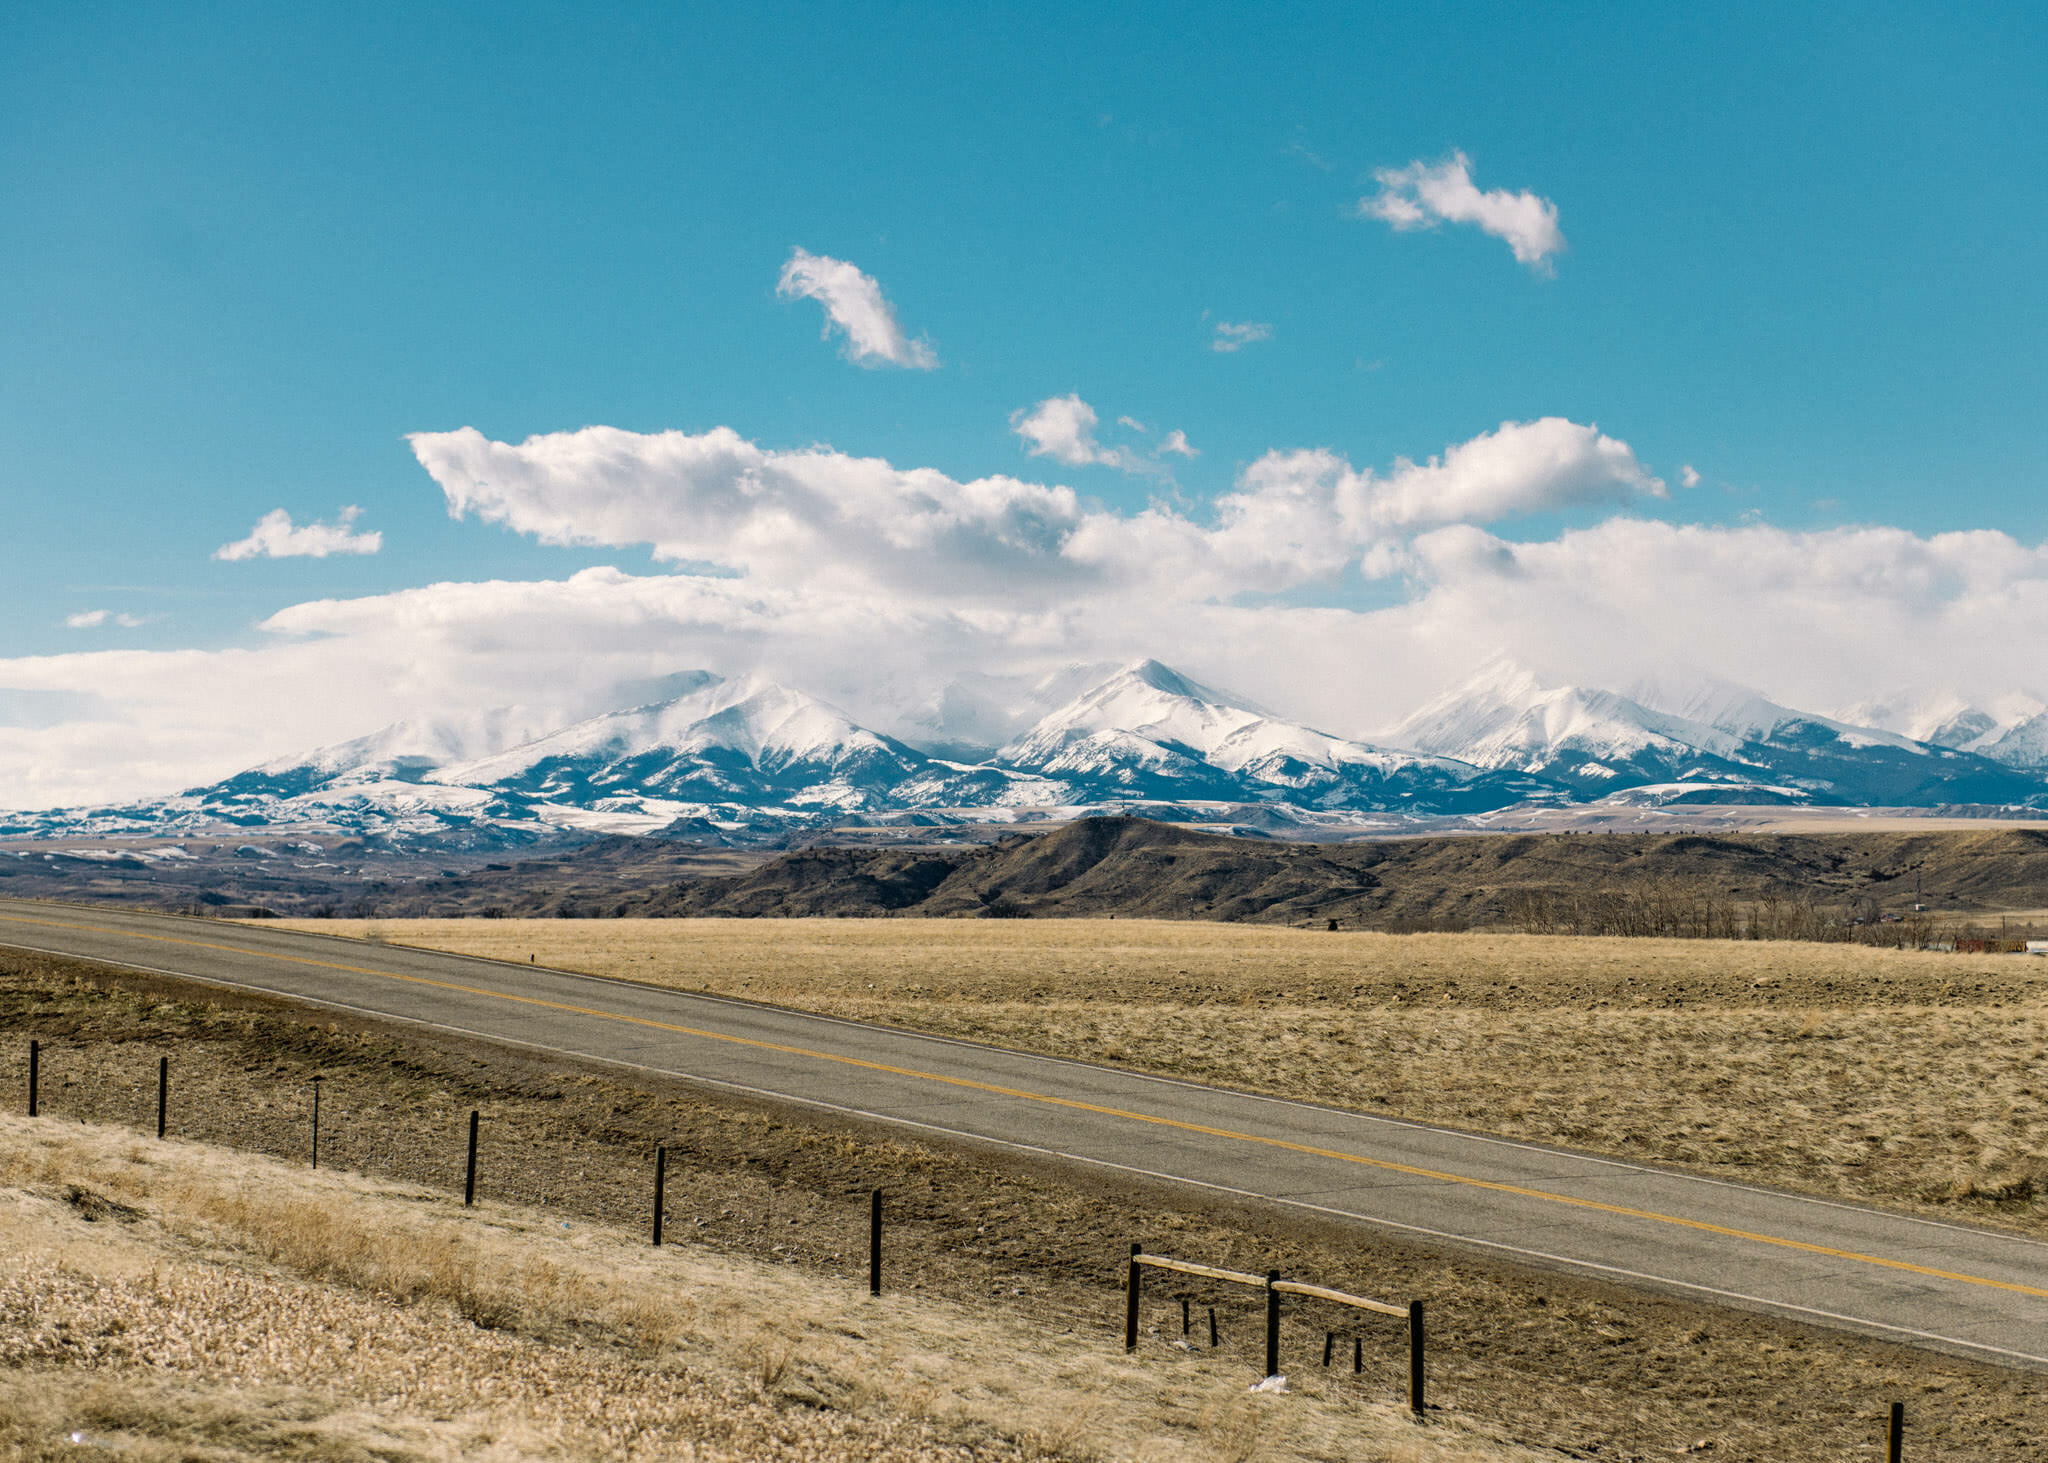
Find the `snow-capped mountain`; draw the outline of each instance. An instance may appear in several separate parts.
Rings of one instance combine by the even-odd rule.
[[[754,677],[729,682],[708,676],[695,690],[663,702],[597,716],[489,757],[437,769],[431,781],[496,790],[544,802],[588,807],[618,797],[688,803],[772,803],[849,809],[874,807],[900,785],[925,770],[926,759],[905,745],[863,728],[815,697]]]
[[[1586,795],[1652,786],[1670,800],[1886,805],[2023,802],[2043,796],[2040,783],[1982,756],[1791,709],[1728,683],[1642,683],[1632,695],[1572,686],[1548,686],[1525,668],[1501,659],[1407,718],[1392,736],[1419,749],[1493,768],[1512,768],[1570,783]]]
[[[1062,781],[1097,796],[1293,802],[1318,808],[1459,810],[1477,806],[1496,807],[1549,789],[1499,777],[1459,762],[1350,741],[1289,721],[1244,700],[1193,681],[1156,661],[1146,660],[1123,668],[1050,713],[995,754],[997,764]]]
[[[1422,751],[1492,769],[1513,769],[1565,783],[1593,797],[1626,785],[1699,781],[1748,784],[1762,781],[1761,769],[1741,765],[1742,737],[1683,716],[1656,711],[1631,698],[1604,690],[1544,685],[1534,673],[1510,661],[1497,658],[1468,680],[1412,713],[1390,733],[1391,739]]]
[[[950,725],[1014,729],[1000,748],[968,757],[938,755],[862,725],[818,698],[766,679],[692,672],[662,680],[663,699],[556,727],[518,710],[397,724],[369,736],[261,765],[211,786],[142,804],[9,815],[0,832],[42,835],[178,835],[232,827],[317,827],[421,846],[491,846],[619,832],[758,839],[837,824],[942,824],[1058,817],[1137,806],[1154,815],[1294,831],[1383,825],[1402,817],[1486,814],[1536,805],[1593,801],[2048,806],[2048,711],[2020,706],[1981,730],[1964,703],[1912,712],[1963,746],[1789,709],[1740,687],[1708,682],[1641,682],[1626,693],[1549,683],[1502,660],[1408,717],[1384,743],[1353,740],[1314,729],[1146,660],[1119,667],[1069,667],[1031,682],[989,676],[965,691]]]
[[[1952,692],[1900,697],[1885,701],[1860,703],[1837,714],[1842,719],[1900,732],[1917,740],[1979,755],[2008,766],[2035,771],[2048,770],[2048,707],[2037,697],[2015,690],[1979,706]]]
[[[193,794],[218,800],[255,796],[290,797],[316,791],[387,783],[420,783],[442,767],[491,755],[548,733],[555,724],[542,713],[507,706],[465,716],[400,721],[368,735],[266,763],[211,786],[193,790]]]

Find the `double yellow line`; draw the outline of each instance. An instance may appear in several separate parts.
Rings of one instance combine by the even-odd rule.
[[[423,977],[300,956],[263,952],[237,946],[74,923],[0,915],[0,923],[46,927],[260,958],[366,976],[619,1023],[913,1079],[1342,1162],[1399,1174],[1671,1226],[1908,1273],[2046,1299],[2048,1289],[1988,1278],[1636,1208],[1394,1162],[1277,1138],[1148,1114],[1032,1091],[587,1007]]]

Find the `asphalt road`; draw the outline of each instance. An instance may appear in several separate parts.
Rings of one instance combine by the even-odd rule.
[[[555,971],[253,926],[0,899],[0,943],[275,995],[648,1071],[1236,1195],[1714,1302],[1773,1313],[2033,1369],[2048,1370],[2048,1243],[1561,1151],[711,997]]]

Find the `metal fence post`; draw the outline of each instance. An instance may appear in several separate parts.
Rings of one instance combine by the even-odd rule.
[[[319,1133],[322,1077],[316,1074],[312,1079],[313,1089],[311,1156],[311,1167],[317,1171],[319,1160]]]
[[[1280,1325],[1280,1293],[1275,1287],[1280,1277],[1280,1271],[1268,1271],[1266,1289],[1266,1336],[1265,1377],[1277,1376],[1280,1370],[1279,1353]]]
[[[31,1039],[29,1046],[29,1067],[27,1115],[32,1118],[38,1116],[39,1106],[39,1040]]]
[[[870,1278],[870,1292],[872,1296],[880,1296],[882,1289],[883,1194],[882,1188],[872,1190],[871,1201],[869,1258]]]
[[[167,1122],[168,1072],[168,1056],[160,1057],[156,1133],[159,1141],[165,1137]]]
[[[655,1162],[652,1231],[652,1245],[658,1247],[662,1246],[665,1202],[665,1169],[666,1151],[665,1146],[658,1145],[655,1150]]]
[[[1887,1463],[1901,1463],[1904,1422],[1904,1402],[1893,1401],[1890,1408],[1887,1442]]]
[[[479,1120],[479,1113],[473,1109],[469,1119],[468,1150],[466,1170],[464,1207],[473,1205],[475,1191]]]
[[[1142,1252],[1142,1244],[1134,1242],[1130,1246],[1130,1259],[1128,1264],[1125,1339],[1125,1348],[1128,1353],[1137,1346],[1141,1287],[1141,1269],[1137,1258]]]
[[[1410,1408],[1417,1419],[1424,1418],[1426,1410],[1425,1377],[1425,1328],[1423,1303],[1419,1300],[1411,1301],[1409,1310],[1410,1368]]]

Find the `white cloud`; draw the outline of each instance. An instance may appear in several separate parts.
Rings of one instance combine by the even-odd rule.
[[[1118,417],[1118,424],[1131,430],[1142,434],[1147,432],[1148,428],[1140,421],[1128,415]]]
[[[1683,464],[1680,470],[1680,481],[1682,487],[1689,489],[1697,487],[1702,480],[1701,476],[1691,464]]]
[[[1173,429],[1158,445],[1156,452],[1161,455],[1173,454],[1192,459],[1199,456],[1199,451],[1190,445],[1184,431],[1180,429]]]
[[[776,291],[782,298],[816,298],[824,307],[827,319],[822,335],[828,338],[834,326],[845,333],[847,358],[866,367],[885,364],[920,370],[936,369],[940,361],[927,340],[907,337],[876,279],[850,263],[796,248],[781,270]]]
[[[1518,261],[1541,273],[1552,273],[1552,257],[1566,247],[1554,203],[1528,190],[1515,194],[1501,188],[1482,192],[1471,182],[1471,160],[1461,151],[1454,151],[1448,159],[1435,163],[1417,160],[1402,168],[1379,169],[1375,174],[1380,193],[1359,201],[1359,214],[1379,218],[1400,232],[1433,227],[1442,222],[1471,224],[1508,243]]]
[[[110,624],[128,628],[136,628],[148,623],[150,617],[136,615],[128,612],[116,612],[104,609],[93,609],[67,615],[63,623],[69,628],[80,629],[95,628]]]
[[[1272,338],[1273,328],[1269,323],[1253,322],[1236,323],[1220,321],[1215,325],[1215,334],[1211,344],[1211,349],[1222,354],[1235,352],[1250,344],[1266,341]]]
[[[382,541],[381,531],[354,532],[351,527],[362,511],[354,505],[342,508],[333,524],[317,522],[295,526],[288,512],[280,507],[263,516],[246,538],[222,546],[213,554],[214,559],[236,561],[259,557],[325,557],[338,554],[368,555],[380,552]]]
[[[1665,485],[1643,468],[1627,444],[1588,426],[1553,417],[1527,423],[1505,423],[1420,464],[1401,457],[1385,475],[1355,468],[1324,449],[1270,452],[1247,467],[1239,486],[1270,497],[1307,491],[1327,500],[1344,525],[1345,540],[1359,544],[1405,532],[1456,522],[1489,522],[1546,511],[1666,495]]]
[[[1064,396],[1045,399],[1033,407],[1012,412],[1010,419],[1011,430],[1026,442],[1028,456],[1047,456],[1066,465],[1088,465],[1103,461],[1103,451],[1095,440],[1094,433],[1099,419],[1095,410],[1074,392]]]
[[[1014,411],[1009,418],[1012,431],[1025,442],[1028,455],[1049,457],[1068,466],[1096,465],[1109,466],[1128,473],[1159,475],[1161,468],[1125,446],[1103,446],[1094,437],[1099,418],[1094,409],[1074,392],[1064,396],[1045,399],[1031,408]],[[1130,417],[1121,417],[1118,424],[1143,432],[1143,426]]]
[[[638,434],[601,426],[500,444],[471,429],[413,435],[410,443],[457,517],[473,514],[552,544],[621,547],[646,544],[664,561],[717,567],[753,585],[916,596],[927,601],[1031,613],[1092,595],[1148,592],[1165,585],[1176,595],[1279,593],[1341,574],[1382,541],[1452,521],[1489,521],[1562,507],[1663,493],[1625,444],[1588,427],[1555,418],[1503,425],[1420,465],[1400,460],[1383,476],[1325,451],[1270,453],[1250,466],[1205,522],[1161,502],[1130,514],[1084,506],[1072,489],[995,476],[969,481],[820,449],[767,450],[731,432]],[[1034,453],[1071,464],[1137,455],[1094,442],[1095,413],[1075,394],[1020,412],[1012,423]]]

